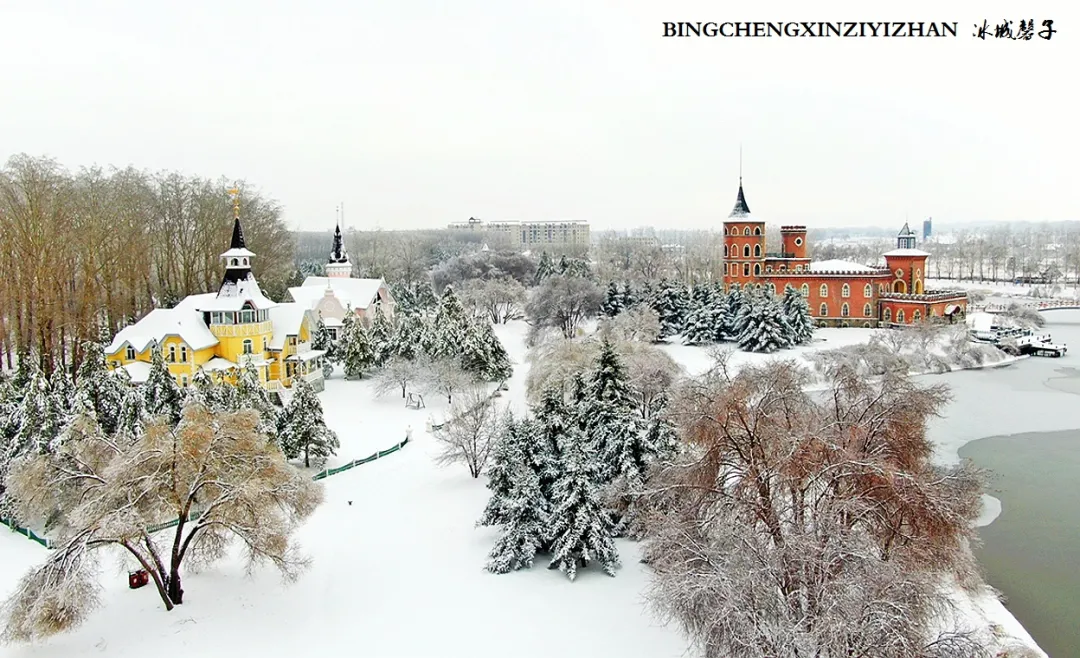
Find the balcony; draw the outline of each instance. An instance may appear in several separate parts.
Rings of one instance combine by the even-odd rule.
[[[239,337],[252,336],[272,333],[272,322],[268,320],[260,322],[243,324],[214,324],[210,325],[210,330],[213,335],[218,338],[229,337]]]

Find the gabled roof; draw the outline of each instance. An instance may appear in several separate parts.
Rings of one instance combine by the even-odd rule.
[[[859,272],[873,273],[877,271],[876,269],[865,265],[849,261],[838,259],[811,262],[809,270],[813,273],[836,273]]]
[[[279,350],[283,348],[288,335],[298,336],[305,315],[310,308],[298,303],[283,303],[277,305],[269,310],[270,319],[273,327],[273,334],[268,346],[270,349]]]
[[[916,235],[910,228],[908,223],[906,221],[902,228],[898,234],[898,237],[905,237],[912,236]]]
[[[324,295],[328,286],[342,305],[357,310],[367,309],[377,295],[380,288],[385,285],[383,279],[363,279],[308,276],[300,287],[289,287],[289,292],[293,299],[307,308],[312,310]]]
[[[119,331],[106,349],[106,354],[114,354],[129,345],[138,352],[142,352],[153,342],[160,342],[170,336],[177,336],[194,351],[217,345],[218,340],[209,330],[197,313],[181,308],[155,309],[136,323]]]
[[[132,383],[145,383],[148,379],[151,368],[151,364],[139,361],[135,361],[121,367],[126,371]]]
[[[274,307],[276,303],[264,296],[253,274],[248,272],[246,277],[233,281],[226,279],[213,299],[208,299],[199,302],[198,310],[203,312],[216,311],[231,311],[240,310],[246,302],[250,302],[256,308],[261,310]]]

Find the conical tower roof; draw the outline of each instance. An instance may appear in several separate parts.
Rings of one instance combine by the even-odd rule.
[[[246,245],[241,224],[239,218],[240,217],[234,217],[234,225],[230,245],[230,249],[246,249]]]
[[[738,193],[735,205],[728,218],[736,219],[741,218],[749,219],[752,216],[746,200],[741,177],[740,177]]]
[[[342,234],[340,230],[340,224],[336,225],[329,261],[330,264],[339,263],[348,263],[349,261],[347,252],[344,247]]]

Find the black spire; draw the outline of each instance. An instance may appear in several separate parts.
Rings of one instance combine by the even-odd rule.
[[[246,249],[245,241],[239,217],[234,217],[234,224],[230,246],[230,249],[240,248],[242,249]]]
[[[329,263],[348,263],[348,255],[344,248],[342,235],[340,229],[340,225],[337,225],[335,231],[332,248],[329,260]]]
[[[746,201],[743,188],[741,175],[740,178],[737,199],[735,205],[729,217],[745,217],[751,214]]]

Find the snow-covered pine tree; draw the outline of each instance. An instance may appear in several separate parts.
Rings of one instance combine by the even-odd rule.
[[[682,332],[683,343],[690,345],[703,345],[715,342],[717,329],[714,319],[715,306],[708,304],[696,308],[688,314]]]
[[[739,329],[740,315],[746,305],[746,295],[740,288],[734,288],[727,293],[725,300],[724,324],[721,330],[721,334],[725,340],[736,340],[739,333]]]
[[[554,485],[558,477],[561,466],[560,455],[560,442],[570,431],[577,431],[577,418],[565,401],[563,391],[558,387],[552,387],[543,393],[540,403],[535,407],[532,422],[526,421],[519,429],[526,460],[539,476],[542,491],[547,499],[551,501],[554,494]]]
[[[613,533],[614,527],[610,514],[603,504],[599,486],[598,464],[580,433],[575,430],[561,437],[559,475],[553,487],[553,504],[549,525],[551,529],[548,538],[551,545],[552,558],[548,568],[562,570],[572,582],[579,568],[596,561],[607,574],[614,576],[615,570],[620,564]]]
[[[322,313],[320,311],[316,328],[312,336],[311,345],[312,349],[321,350],[325,352],[324,359],[333,360],[334,347],[330,332],[324,320]]]
[[[44,452],[61,429],[62,421],[53,414],[55,410],[51,400],[52,394],[49,384],[49,379],[42,371],[35,369],[32,378],[25,388],[23,396],[15,412],[14,419],[15,432],[5,451],[10,462],[25,454]]]
[[[422,350],[422,346],[425,336],[425,324],[423,318],[417,314],[396,314],[394,330],[388,347],[387,358],[399,358],[411,361],[415,359]]]
[[[568,275],[569,263],[567,256],[565,254],[561,255],[556,268],[559,275]]]
[[[447,286],[439,300],[434,316],[426,324],[426,331],[424,339],[425,351],[432,360],[449,359],[456,359],[461,352],[461,347],[468,330],[467,314],[452,286]]]
[[[491,324],[484,318],[474,318],[470,323],[461,346],[461,364],[463,369],[477,377],[487,381],[504,381],[512,375],[513,369],[506,351],[495,334]]]
[[[389,357],[393,331],[393,327],[384,312],[380,304],[376,304],[375,315],[368,336],[372,352],[372,366],[381,367]]]
[[[511,475],[511,486],[504,508],[504,519],[502,523],[502,531],[490,553],[487,568],[492,573],[500,574],[524,568],[531,568],[537,553],[545,548],[548,534],[548,502],[541,489],[539,475],[525,464],[521,462],[514,464]]]
[[[621,300],[620,302],[622,309],[626,310],[637,304],[641,301],[636,294],[632,285],[629,281],[625,281],[621,288]]]
[[[437,305],[438,301],[436,297],[430,280],[417,281],[413,286],[413,297],[415,309],[414,312],[421,314],[427,314],[433,312]]]
[[[352,330],[355,323],[360,322],[356,315],[352,310],[351,306],[347,306],[342,322],[338,330],[338,336],[334,346],[334,355],[333,359],[334,363],[340,364],[344,363],[347,347],[348,338]]]
[[[678,288],[665,278],[660,284],[649,306],[658,314],[661,326],[660,339],[666,338],[676,334],[683,328],[683,309]]]
[[[582,424],[594,454],[599,458],[598,477],[606,484],[621,475],[636,472],[644,473],[645,446],[641,442],[644,434],[640,416],[636,411],[625,369],[610,340],[605,338],[579,412],[584,420]]]
[[[174,378],[165,362],[160,345],[155,345],[152,349],[151,365],[147,379],[143,387],[146,413],[152,417],[164,416],[172,426],[179,422],[183,396]]]
[[[343,336],[344,370],[345,377],[349,379],[356,379],[362,377],[364,371],[374,366],[375,358],[375,352],[371,343],[368,331],[366,330],[362,321],[357,319],[350,323],[348,333]]]
[[[654,303],[654,297],[656,293],[656,288],[651,280],[644,280],[634,291],[635,303],[643,304],[652,308]]]
[[[279,411],[277,406],[273,403],[267,390],[262,384],[258,371],[254,365],[249,361],[241,368],[237,378],[235,389],[231,400],[227,399],[225,393],[220,401],[224,404],[232,403],[231,409],[237,410],[252,409],[259,413],[260,420],[257,431],[267,436],[269,441],[278,441],[277,430]]]
[[[320,401],[311,386],[304,379],[297,379],[293,385],[294,395],[284,413],[280,417],[278,433],[282,450],[288,459],[304,458],[304,466],[309,468],[313,460],[318,465],[324,464],[328,457],[335,454],[340,445],[336,434],[326,426]]]
[[[789,283],[785,288],[782,305],[783,312],[791,330],[791,343],[796,344],[805,344],[811,341],[813,337],[814,326],[808,303],[805,297]]]
[[[753,352],[772,352],[792,346],[790,338],[792,331],[780,305],[773,298],[760,295],[755,295],[748,305],[749,310],[745,313],[738,340],[740,349]]]
[[[613,281],[608,284],[601,307],[601,312],[607,317],[613,317],[625,310],[622,304],[623,296],[616,282]]]
[[[514,478],[513,470],[525,465],[531,472],[532,466],[527,464],[519,430],[523,425],[511,417],[507,420],[493,446],[486,472],[488,479],[486,487],[491,493],[489,500],[480,518],[477,522],[477,526],[491,526],[504,524],[508,519],[510,501]]]
[[[72,408],[82,413],[91,414],[100,428],[107,437],[115,434],[118,420],[125,393],[124,385],[119,378],[108,370],[102,344],[88,340],[83,345],[83,358],[77,373],[72,404]]]
[[[547,251],[543,251],[540,258],[535,276],[535,284],[539,285],[547,278],[555,273],[555,266],[552,261],[551,257]]]
[[[580,258],[572,258],[568,260],[565,270],[562,273],[567,276],[571,277],[588,278],[592,278],[592,271],[588,261]]]
[[[145,406],[145,397],[142,391],[130,381],[129,375],[122,368],[116,376],[124,389],[124,394],[121,404],[119,416],[117,420],[115,436],[123,442],[131,443],[142,436],[145,428],[145,424],[149,419]]]
[[[703,283],[698,283],[693,285],[691,292],[691,307],[694,309],[708,306],[712,301],[713,289],[709,284]]]

